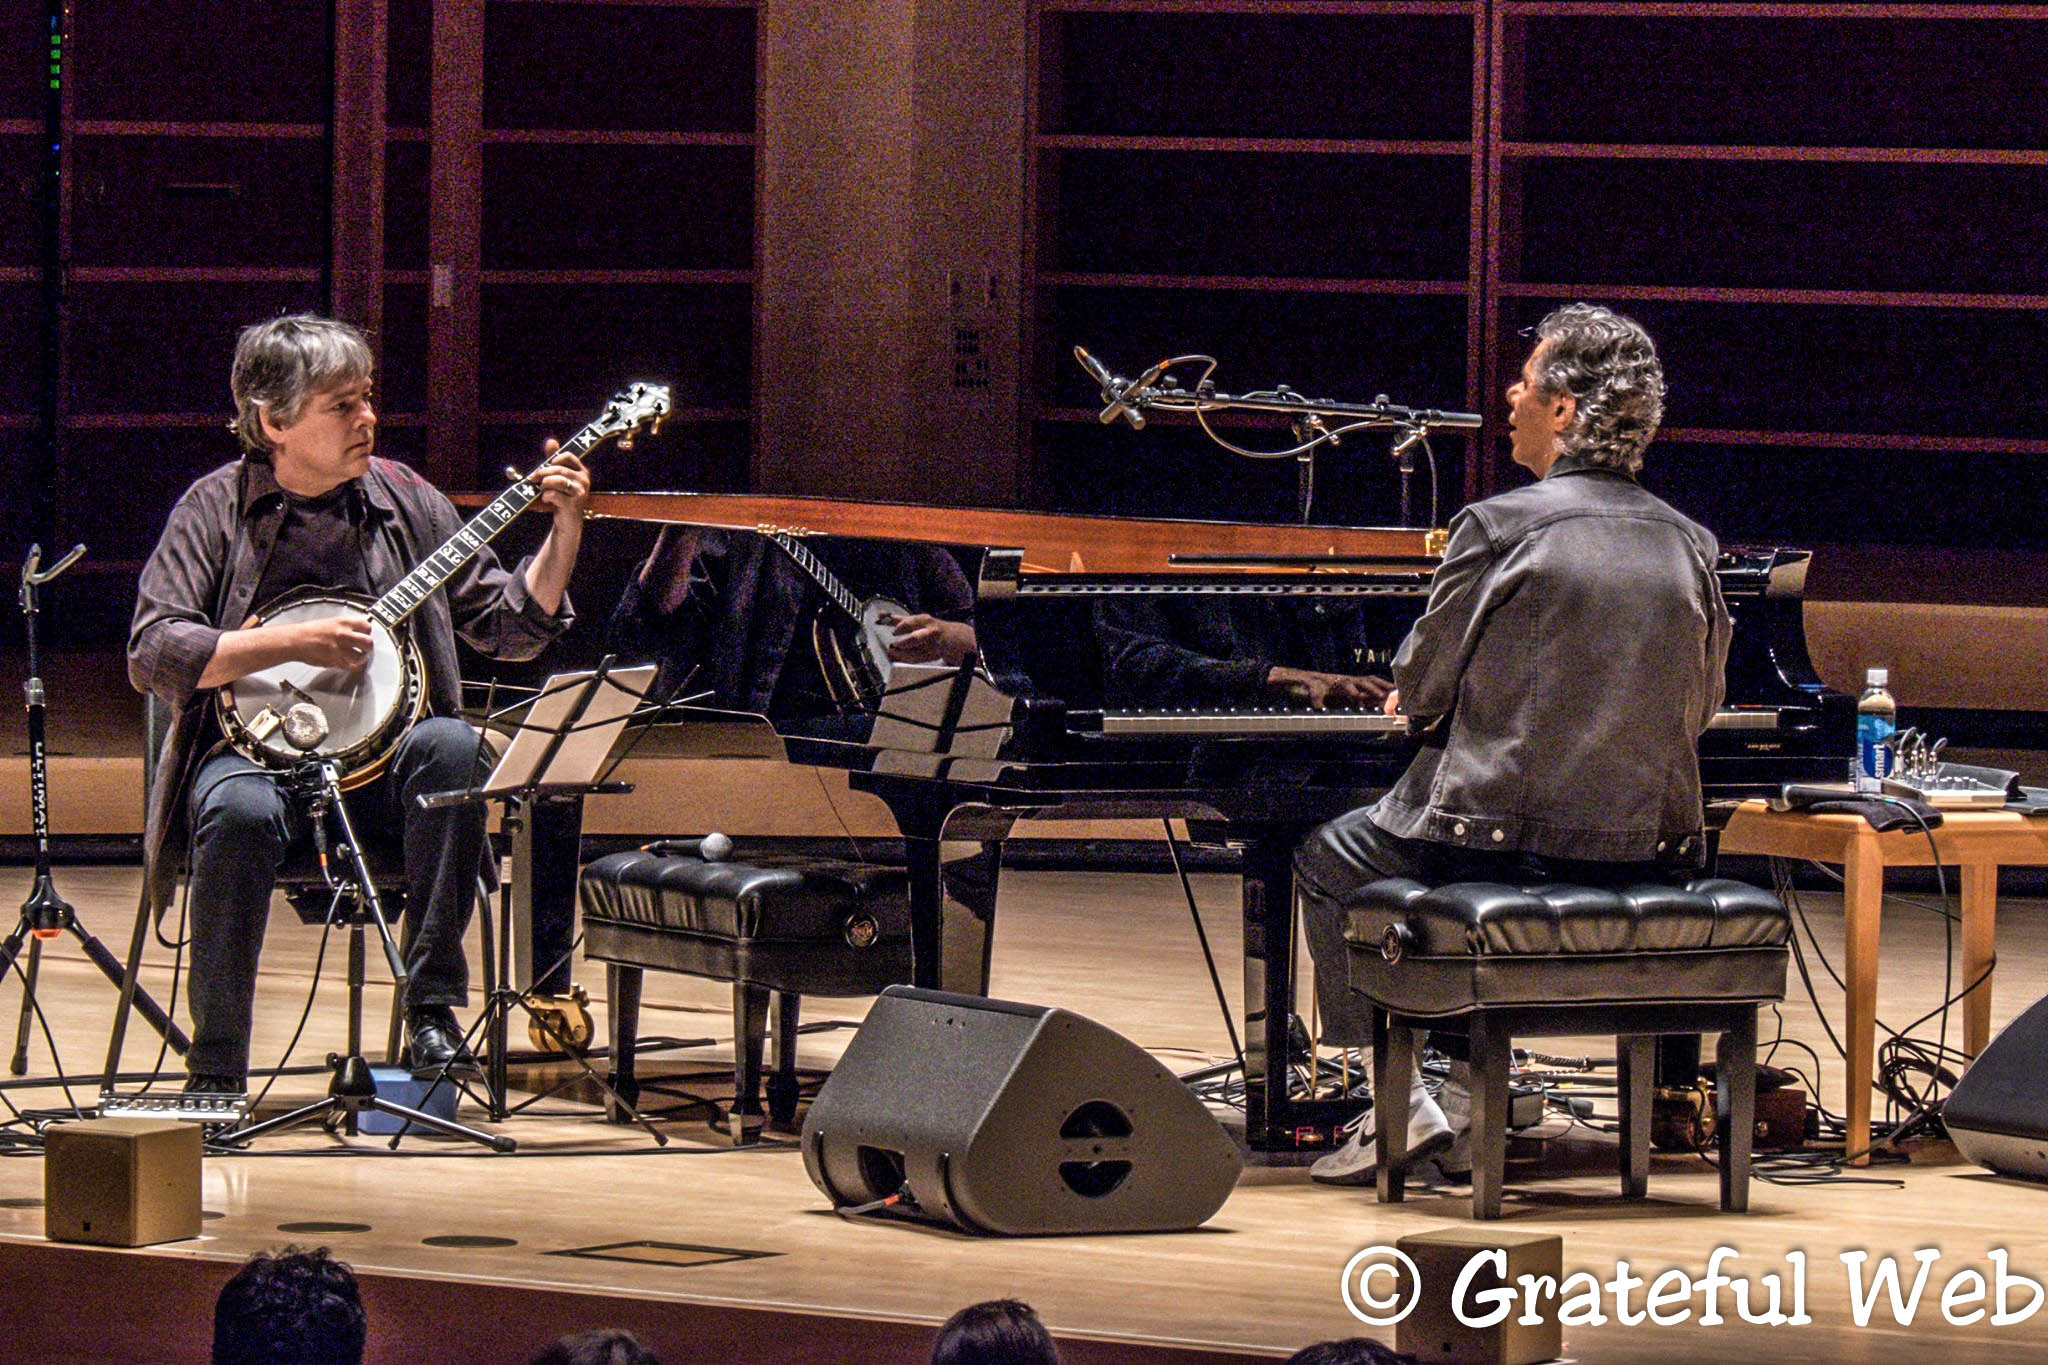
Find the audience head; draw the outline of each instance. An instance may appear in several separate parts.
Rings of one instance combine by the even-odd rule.
[[[659,1365],[658,1357],[644,1346],[632,1333],[619,1329],[592,1329],[569,1334],[559,1339],[534,1358],[531,1365]]]
[[[1285,1365],[1418,1365],[1414,1356],[1396,1351],[1377,1341],[1365,1338],[1349,1338],[1318,1343],[1304,1348],[1289,1358]]]
[[[333,1259],[325,1248],[309,1251],[289,1247],[279,1253],[255,1255],[223,1288],[214,1307],[213,1365],[360,1365],[365,1348],[367,1320],[351,1268]]]
[[[1031,1306],[1012,1298],[981,1302],[956,1312],[940,1329],[932,1354],[932,1365],[1058,1365],[1059,1355],[1049,1333]]]

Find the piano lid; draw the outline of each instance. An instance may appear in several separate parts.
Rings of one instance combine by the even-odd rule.
[[[745,494],[642,492],[598,492],[591,497],[593,517],[684,524],[752,531],[764,528],[872,539],[1004,548],[1020,552],[1023,575],[1152,573],[1190,575],[1244,572],[1309,572],[1320,568],[1413,570],[1435,562],[1435,533],[1419,529],[1326,526],[1111,517]]]

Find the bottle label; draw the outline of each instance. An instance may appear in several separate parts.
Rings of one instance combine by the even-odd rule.
[[[1894,717],[1880,713],[1859,713],[1857,720],[1858,748],[1858,768],[1863,776],[1874,781],[1893,776],[1894,750],[1884,747],[1884,742],[1897,731]]]

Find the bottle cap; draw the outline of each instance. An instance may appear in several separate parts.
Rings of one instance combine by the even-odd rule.
[[[1866,685],[1880,688],[1888,686],[1888,669],[1883,667],[1872,667],[1867,670],[1866,677]]]

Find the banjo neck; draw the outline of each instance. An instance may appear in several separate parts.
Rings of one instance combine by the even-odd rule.
[[[540,497],[537,479],[554,457],[550,456],[494,499],[374,603],[368,613],[389,628],[395,628]],[[586,426],[560,448],[560,452],[582,457],[616,430],[601,419]]]

